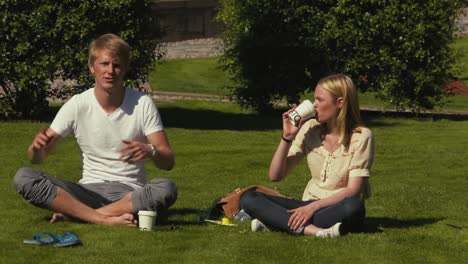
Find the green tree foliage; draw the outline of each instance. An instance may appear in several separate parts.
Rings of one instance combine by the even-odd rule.
[[[251,106],[259,110],[269,108],[274,100],[286,97],[290,103],[296,102],[301,93],[312,90],[319,78],[332,73],[340,72],[350,75],[356,82],[362,91],[373,90],[382,99],[387,100],[389,104],[400,108],[409,107],[414,109],[431,108],[439,104],[447,93],[445,86],[453,80],[453,68],[456,58],[449,45],[455,38],[455,18],[459,14],[464,1],[460,0],[431,0],[417,1],[395,0],[364,0],[360,1],[342,0],[221,0],[222,7],[218,18],[227,25],[224,35],[225,51],[222,62],[224,68],[232,73],[237,84],[232,90],[239,103],[244,106]]]
[[[104,33],[115,33],[125,39],[132,47],[132,62],[130,71],[128,75],[128,85],[135,86],[141,84],[153,66],[156,59],[162,55],[158,41],[159,37],[149,0],[65,0],[61,1],[47,0],[0,0],[0,87],[4,90],[0,97],[0,114],[7,117],[38,118],[48,109],[47,96],[62,98],[84,90],[92,86],[93,80],[89,73],[87,65],[87,57],[88,45],[91,40]],[[49,89],[52,81],[57,79],[72,80],[68,85],[57,90]]]

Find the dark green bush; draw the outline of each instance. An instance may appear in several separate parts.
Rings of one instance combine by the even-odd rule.
[[[289,102],[296,102],[301,93],[312,90],[319,78],[328,74],[340,72],[350,75],[358,84],[361,91],[374,90],[378,96],[388,101],[390,105],[415,109],[431,108],[440,103],[446,93],[445,85],[453,80],[453,68],[456,58],[448,45],[454,40],[455,20],[464,1],[460,0],[430,0],[426,1],[382,0],[351,1],[347,0],[317,0],[313,1],[301,0],[221,0],[222,6],[219,17],[227,26],[224,34],[225,52],[222,62],[224,68],[232,73],[237,84],[232,90],[234,95],[242,106],[251,106],[259,110],[270,107],[273,101],[286,97]]]
[[[128,85],[137,86],[143,82],[148,72],[154,65],[155,60],[161,55],[158,41],[159,37],[150,5],[150,0],[65,0],[61,1],[45,0],[0,0],[0,85],[3,89],[3,94],[0,94],[0,115],[9,118],[40,118],[48,108],[47,97],[65,98],[70,95],[84,90],[92,86],[93,80],[87,67],[87,46],[92,39],[104,33],[114,33],[119,35],[127,41],[132,47],[132,55],[133,59],[128,77]],[[61,89],[49,89],[51,82],[58,79],[74,81],[57,86]]]

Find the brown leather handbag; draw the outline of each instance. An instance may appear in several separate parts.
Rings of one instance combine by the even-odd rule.
[[[244,188],[239,188],[227,194],[216,201],[215,202],[217,208],[221,207],[224,214],[228,217],[232,217],[236,215],[240,210],[240,198],[244,192],[252,190],[275,196],[279,196],[286,197],[277,190],[268,188],[260,185],[251,185]]]

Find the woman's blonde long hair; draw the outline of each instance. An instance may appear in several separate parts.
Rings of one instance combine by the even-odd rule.
[[[322,78],[317,84],[323,89],[331,93],[336,98],[343,97],[343,106],[337,116],[337,125],[340,136],[339,143],[344,145],[345,147],[349,147],[351,136],[353,131],[356,127],[364,125],[364,123],[361,117],[360,112],[357,90],[351,78],[343,74],[335,74]]]

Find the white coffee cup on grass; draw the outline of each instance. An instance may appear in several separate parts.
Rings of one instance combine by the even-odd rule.
[[[316,111],[311,101],[309,100],[304,100],[303,102],[290,113],[288,115],[291,122],[294,126],[298,126],[300,120],[306,120],[315,116],[316,115]]]
[[[138,213],[139,219],[138,223],[139,225],[139,229],[143,231],[151,231],[153,226],[155,225],[155,222],[157,214],[156,211],[150,211],[140,210]]]

